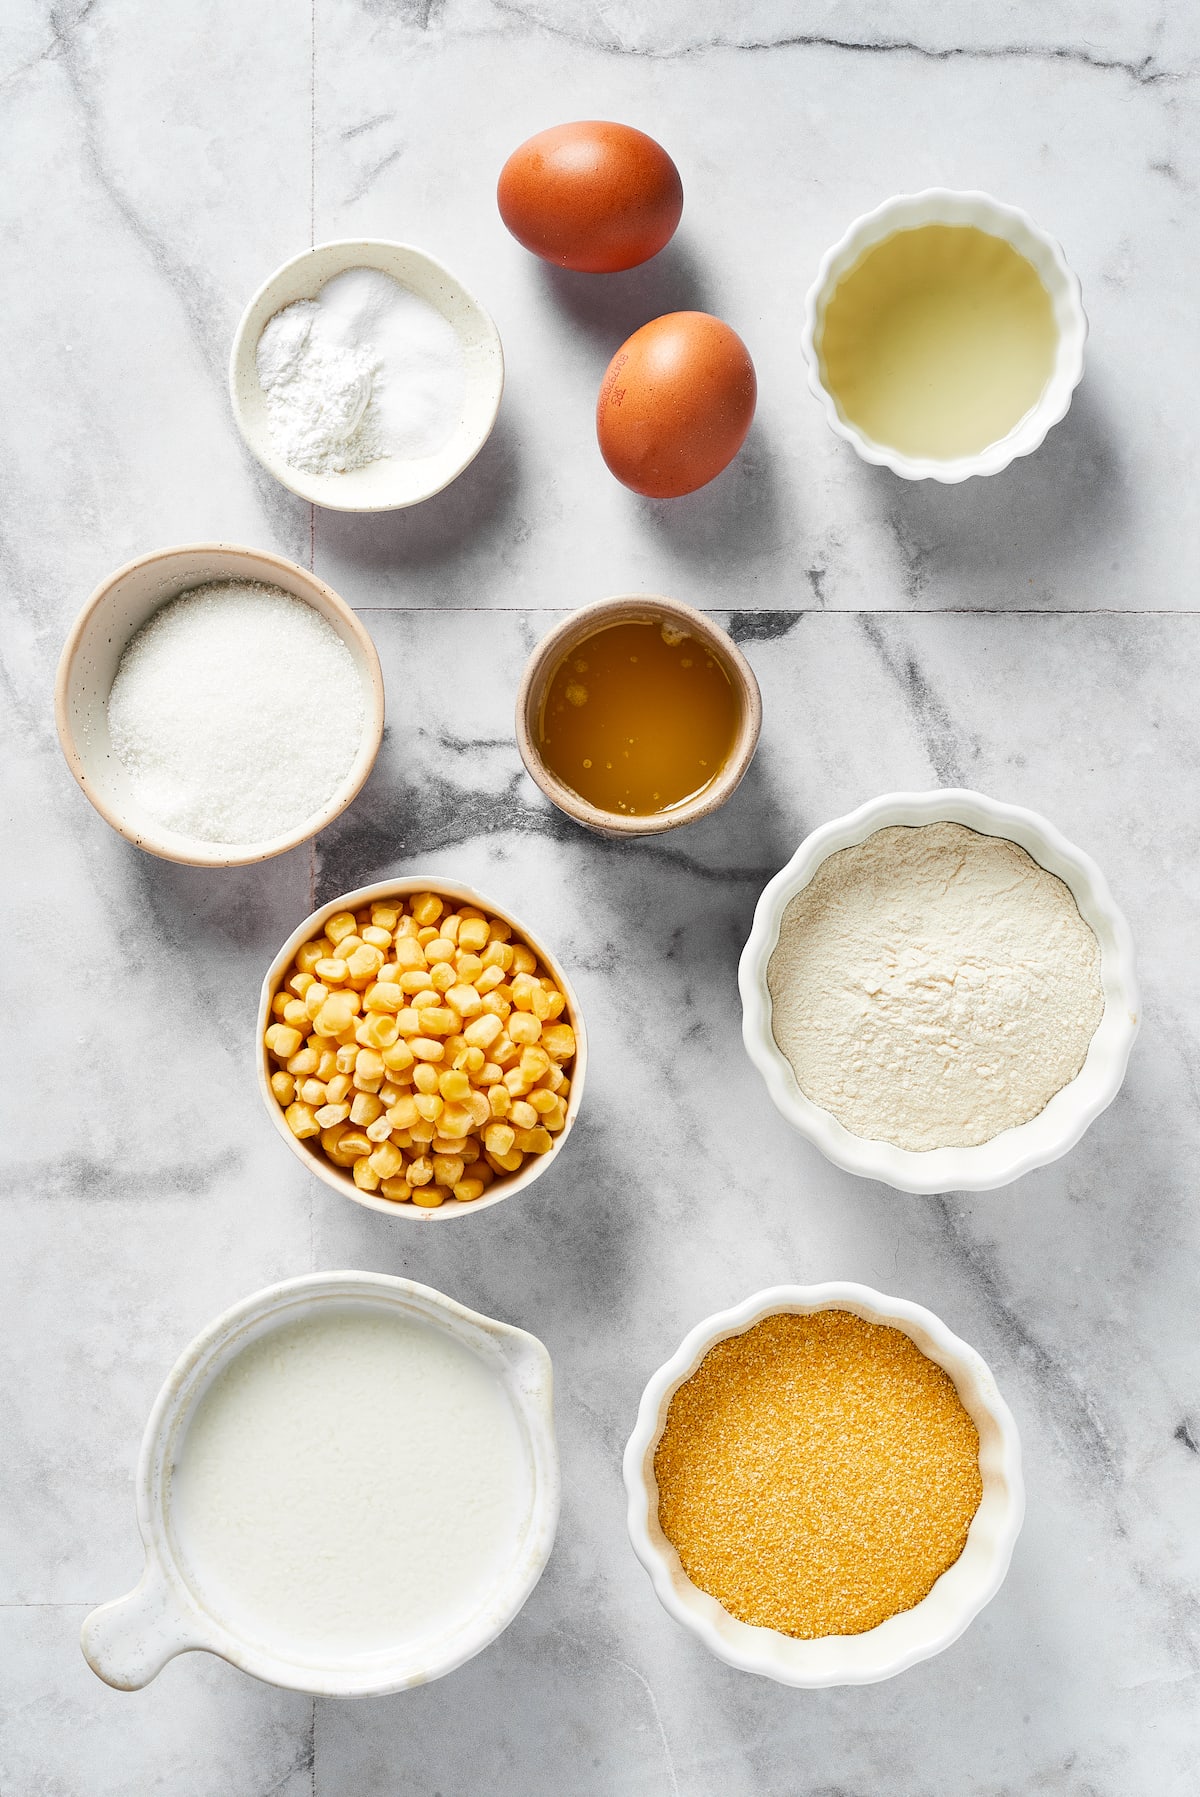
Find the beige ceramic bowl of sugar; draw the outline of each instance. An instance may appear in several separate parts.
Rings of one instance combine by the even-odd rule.
[[[385,240],[335,240],[302,252],[273,273],[252,297],[239,323],[232,346],[229,371],[231,405],[238,430],[250,451],[285,488],[322,507],[356,513],[404,509],[430,498],[448,486],[476,457],[494,427],[504,386],[503,352],[498,332],[488,313],[449,269],[418,247]],[[356,469],[338,473],[310,473],[288,464],[270,435],[266,397],[258,377],[257,350],[264,327],[278,312],[300,300],[315,300],[329,281],[355,267],[378,270],[438,311],[454,328],[462,348],[465,382],[462,410],[448,439],[434,454],[409,459],[387,456]]]
[[[186,545],[157,551],[126,564],[100,584],[83,607],[63,648],[56,677],[55,712],[59,739],[70,770],[86,796],[106,822],[135,845],[161,858],[198,867],[231,867],[259,862],[293,849],[325,828],[351,803],[369,775],[382,739],[385,706],[382,674],[373,641],[350,607],[317,576],[270,552],[216,543]],[[204,841],[164,826],[139,804],[128,773],[113,748],[108,723],[107,702],[123,653],[134,636],[162,606],[189,590],[216,581],[245,581],[276,587],[313,608],[336,633],[349,652],[362,685],[363,719],[360,743],[350,768],[323,805],[288,832],[264,841],[235,845]]]
[[[587,1063],[587,1039],[580,1002],[562,965],[512,912],[464,884],[432,873],[384,881],[343,894],[323,905],[293,931],[272,962],[263,981],[256,1022],[255,1059],[261,1096],[277,1132],[297,1158],[329,1187],[358,1204],[389,1217],[432,1223],[480,1214],[525,1189],[555,1163],[579,1116]],[[321,935],[328,920],[340,911],[356,911],[371,904],[408,899],[429,891],[454,905],[469,905],[510,925],[514,939],[526,943],[567,1000],[562,1020],[570,1024],[575,1034],[575,1053],[567,1068],[571,1084],[564,1125],[547,1153],[527,1155],[523,1165],[512,1174],[498,1176],[477,1200],[463,1202],[453,1198],[433,1209],[406,1202],[394,1202],[356,1186],[351,1171],[335,1166],[311,1140],[301,1140],[292,1133],[269,1082],[277,1068],[263,1039],[271,1017],[271,1005],[300,947]]]
[[[775,1105],[786,1121],[840,1168],[906,1192],[926,1194],[996,1189],[1062,1156],[1073,1147],[1119,1091],[1140,1020],[1132,935],[1098,865],[1037,813],[963,788],[884,795],[812,832],[762,893],[739,967],[744,1044]],[[785,910],[830,855],[862,843],[877,831],[894,826],[917,826],[946,821],[1014,843],[1066,885],[1099,945],[1103,1011],[1079,1072],[1051,1098],[1039,1115],[980,1144],[915,1151],[854,1135],[835,1116],[807,1096],[773,1034],[768,965],[778,943]]]

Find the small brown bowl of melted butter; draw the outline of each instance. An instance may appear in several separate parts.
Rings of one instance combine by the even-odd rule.
[[[525,670],[515,710],[518,747],[531,778],[557,807],[589,830],[614,839],[661,833],[705,818],[732,797],[753,758],[761,728],[761,698],[755,675],[732,639],[705,614],[677,600],[654,594],[607,598],[573,611],[538,644]]]

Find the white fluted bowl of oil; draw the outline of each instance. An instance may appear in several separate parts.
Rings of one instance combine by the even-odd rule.
[[[1059,244],[1022,211],[981,193],[932,189],[894,198],[857,220],[824,257],[806,299],[802,339],[811,390],[822,404],[829,427],[865,460],[909,479],[955,484],[975,476],[995,474],[1039,447],[1050,429],[1064,417],[1083,372],[1087,325],[1080,285]]]

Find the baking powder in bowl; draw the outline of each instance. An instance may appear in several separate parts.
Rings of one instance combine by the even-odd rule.
[[[398,1314],[391,1306],[329,1304],[297,1321],[279,1324],[243,1350],[219,1373],[194,1410],[171,1473],[170,1512],[177,1555],[200,1600],[238,1635],[285,1654],[337,1659],[444,1637],[476,1614],[511,1568],[532,1504],[532,1475],[516,1417],[500,1373],[442,1327]]]
[[[940,821],[917,827],[889,827],[827,858],[786,908],[768,970],[773,1035],[807,1097],[831,1113],[853,1134],[913,1151],[977,1145],[1032,1119],[1079,1072],[1103,1012],[1099,945],[1066,886],[1013,842]]]

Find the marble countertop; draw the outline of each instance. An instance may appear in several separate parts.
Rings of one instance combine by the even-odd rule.
[[[9,1797],[1188,1797],[1200,1755],[1200,1365],[1197,1354],[1200,782],[1195,255],[1200,166],[1200,32],[1190,9],[1014,0],[992,7],[822,0],[199,0],[187,9],[132,0],[11,0],[0,46],[8,177],[0,186],[7,395],[0,508],[5,596],[5,1112],[0,1297],[7,1370],[0,1398],[0,1792]],[[278,1277],[343,1265],[410,1274],[541,1335],[555,1358],[565,1502],[554,1558],[523,1614],[495,1646],[453,1677],[402,1697],[341,1705],[272,1690],[201,1654],[177,1660],[142,1694],[114,1694],[87,1671],[76,1642],[82,1616],[138,1577],[132,1475],[147,1409],[176,1354],[215,1311]],[[848,1276],[927,1304],[985,1354],[1017,1415],[1025,1443],[1029,1515],[1002,1593],[951,1651],[880,1687],[799,1693],[724,1668],[664,1615],[625,1539],[619,1459],[643,1383],[695,1321],[769,1283]],[[734,970],[759,889],[811,827],[886,789],[957,782],[1041,809],[1103,865],[1138,942],[1146,1018],[1122,1095],[1066,1159],[995,1194],[910,1199],[835,1171],[777,1117],[740,1047]],[[518,1200],[450,1230],[394,1226],[325,1190],[277,1142],[248,1069],[262,968],[316,897],[419,867],[464,877],[529,918],[574,972],[593,1053],[582,1122],[557,1166]],[[71,782],[54,739],[50,685],[66,628],[94,583],[127,557],[173,542],[218,538],[264,546],[311,565],[361,611],[380,648],[390,704],[386,746],[364,795],[318,843],[258,869],[210,874],[148,859],[110,832]],[[803,382],[799,304],[822,249],[879,199],[931,183],[981,187],[1026,208],[1065,244],[1093,326],[1084,387],[1040,453],[993,480],[945,490],[867,468],[829,434]],[[313,241],[359,234],[412,240],[445,260],[494,312],[506,349],[509,383],[495,436],[458,484],[416,511],[371,520],[312,511],[246,457],[229,419],[224,362],[241,306],[270,269]],[[569,826],[524,778],[512,738],[512,699],[527,650],[563,608],[620,590],[664,590],[720,613],[755,664],[766,707],[761,751],[734,802],[706,823],[646,846],[606,846]],[[591,427],[598,377],[623,335],[654,314],[691,305],[727,316],[757,359],[762,406],[744,455],[712,488],[681,502],[642,502],[606,476]],[[586,115],[629,119],[669,145],[688,195],[677,241],[646,268],[602,280],[551,273],[507,238],[493,209],[495,173],[515,143],[549,122]]]

